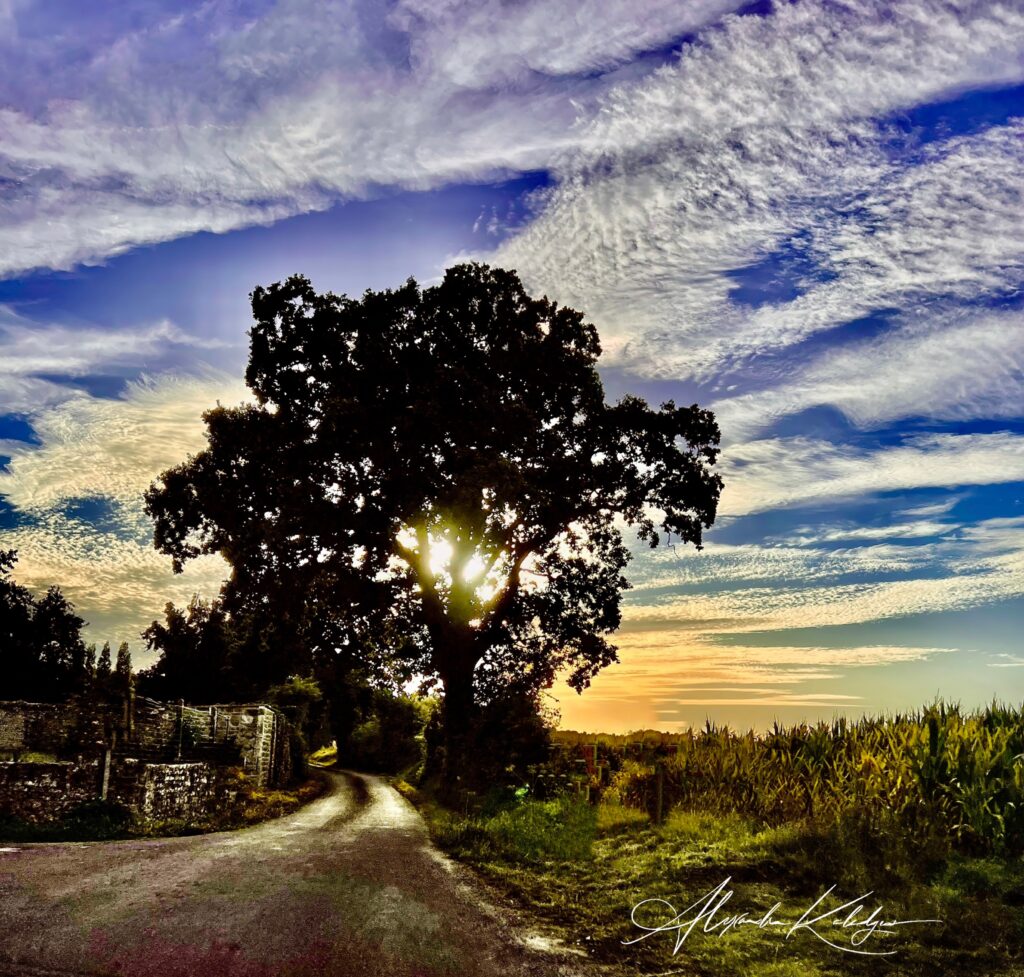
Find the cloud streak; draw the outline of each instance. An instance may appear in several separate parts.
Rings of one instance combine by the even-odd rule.
[[[1024,481],[1024,436],[1001,432],[990,434],[964,434],[932,433],[906,436],[898,446],[866,450],[854,443],[839,444],[806,437],[764,439],[730,446],[724,465],[726,480],[720,511],[723,516],[739,516],[781,507],[805,505],[813,502],[846,500],[871,494],[926,487],[950,487]]]
[[[904,134],[885,121],[896,112],[976,86],[1015,82],[1024,77],[1018,52],[1024,41],[1024,13],[1006,5],[913,3],[882,9],[872,3],[778,5],[771,17],[734,20],[685,51],[677,64],[643,80],[617,87],[559,170],[561,180],[538,219],[499,250],[498,258],[520,268],[531,283],[565,302],[586,308],[602,327],[609,361],[641,376],[709,382],[732,370],[757,375],[757,356],[801,343],[814,334],[887,306],[938,295],[967,299],[1013,291],[1021,276],[1021,122],[920,146],[917,134]],[[783,251],[799,252],[816,271],[793,300],[752,309],[731,301],[735,273]]]
[[[423,189],[463,180],[486,180],[543,167],[578,139],[573,124],[594,112],[597,97],[615,81],[600,77],[640,50],[707,23],[733,5],[709,0],[685,7],[660,1],[642,16],[620,0],[589,0],[578,12],[580,30],[566,31],[552,44],[549,12],[542,4],[399,3],[391,7],[353,0],[287,0],[270,6],[212,1],[187,8],[155,6],[130,27],[111,14],[107,31],[77,20],[42,40],[31,29],[46,7],[34,2],[15,8],[0,42],[0,61],[11,76],[11,102],[0,108],[0,178],[7,189],[0,210],[0,275],[40,266],[62,268],[115,255],[130,247],[203,230],[222,231],[328,207],[341,199],[371,196],[384,187]],[[80,30],[95,48],[82,60]]]
[[[958,421],[983,418],[1015,418],[1021,416],[1024,392],[1024,314],[1019,310],[948,309],[904,317],[879,337],[825,351],[805,365],[795,365],[785,384],[714,402],[713,407],[730,440],[741,441],[764,430],[783,417],[817,406],[835,406],[857,428],[871,430],[911,416],[919,421]]]

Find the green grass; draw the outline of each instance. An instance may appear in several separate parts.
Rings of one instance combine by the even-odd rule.
[[[738,815],[673,810],[662,826],[653,826],[644,812],[616,804],[589,805],[566,798],[550,801],[524,800],[484,814],[468,815],[446,810],[430,794],[399,786],[421,809],[439,846],[465,861],[562,932],[568,943],[587,948],[594,957],[646,974],[674,972],[712,977],[822,977],[884,974],[905,977],[952,973],[960,977],[1005,977],[1024,974],[1024,864],[1019,858],[974,858],[955,854],[938,865],[916,859],[897,844],[879,845],[868,839],[796,824],[772,826]],[[726,914],[748,911],[759,916],[778,901],[784,918],[793,921],[832,883],[846,900],[874,889],[871,906],[882,901],[889,919],[938,918],[944,925],[908,927],[893,938],[876,937],[875,949],[897,949],[894,957],[860,957],[832,949],[809,934],[745,927],[721,936],[695,931],[674,955],[672,935],[658,933],[638,944],[624,947],[623,942],[641,934],[630,923],[630,911],[640,900],[661,898],[681,910],[731,876],[734,894]]]

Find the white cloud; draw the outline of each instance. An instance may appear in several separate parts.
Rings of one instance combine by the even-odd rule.
[[[1019,122],[920,148],[877,124],[879,117],[971,87],[1024,78],[1018,51],[1024,42],[1024,12],[1012,6],[916,2],[882,7],[872,3],[779,5],[772,17],[735,20],[649,79],[618,86],[559,172],[562,179],[539,218],[498,252],[497,259],[518,266],[532,285],[587,311],[601,328],[612,361],[641,376],[710,379],[768,349],[778,349],[875,309],[938,293],[963,299],[1004,292],[1017,286],[1022,270],[1020,187],[1024,175]],[[835,277],[793,301],[752,310],[729,302],[734,273],[786,248],[800,248]]]
[[[284,0],[255,15],[226,0],[213,0],[189,11],[146,12],[117,31],[86,21],[47,37],[45,46],[15,31],[0,40],[0,61],[12,75],[11,95],[0,112],[0,176],[8,182],[0,213],[0,274],[38,266],[63,267],[107,257],[134,245],[202,230],[221,231],[326,207],[338,199],[370,195],[380,187],[429,188],[453,181],[491,179],[548,165],[553,156],[578,140],[572,124],[614,80],[565,73],[612,68],[643,48],[695,28],[732,5],[706,0],[688,8],[662,0],[644,16],[622,0],[588,0],[576,26],[553,20],[545,4],[399,4],[394,10],[355,0]],[[74,56],[83,44],[92,43],[89,59]],[[119,16],[110,11],[103,23],[118,24]],[[41,2],[31,13],[46,16]]]
[[[34,416],[45,412],[62,403],[85,397],[76,386],[47,377],[80,377],[100,373],[131,373],[143,366],[156,364],[177,348],[195,351],[218,349],[229,345],[221,341],[191,336],[169,321],[118,330],[89,326],[72,327],[56,324],[45,324],[26,319],[10,307],[0,305],[0,413]],[[15,454],[21,449],[13,441]]]
[[[0,377],[29,377],[35,374],[56,374],[76,377],[99,371],[128,367],[136,367],[172,346],[183,346],[195,349],[223,348],[225,342],[190,336],[171,322],[165,321],[137,328],[112,330],[95,327],[71,328],[59,325],[45,325],[28,321],[0,307]]]
[[[629,645],[672,645],[684,631],[691,643],[695,635],[853,624],[915,614],[966,609],[1024,595],[1024,517],[992,518],[973,523],[899,523],[861,531],[847,526],[802,527],[762,544],[729,545],[709,542],[702,552],[664,548],[638,553],[628,572],[635,589],[624,607],[624,629]]]
[[[47,512],[70,499],[96,496],[113,499],[122,506],[139,509],[144,491],[159,472],[178,463],[204,446],[202,413],[219,399],[234,404],[250,396],[242,383],[217,373],[204,378],[164,377],[131,383],[119,399],[104,399],[81,395],[33,416],[33,428],[40,445],[11,443],[12,457],[6,472],[0,472],[0,495],[22,512],[35,515]]]
[[[117,642],[127,639],[137,651],[140,633],[152,620],[161,618],[167,601],[184,605],[195,592],[209,598],[215,596],[230,569],[219,556],[202,557],[190,563],[182,575],[173,575],[168,559],[157,552],[144,537],[123,538],[107,528],[100,529],[85,520],[68,517],[56,512],[46,512],[33,524],[0,532],[0,547],[17,550],[18,560],[14,573],[18,582],[37,592],[57,584],[89,624],[88,640]],[[135,519],[123,519],[125,529],[137,534],[140,525]],[[136,653],[135,665],[145,664]]]
[[[712,406],[728,440],[741,440],[755,434],[783,416],[814,406],[836,406],[856,427],[872,429],[906,417],[932,421],[1020,417],[1024,411],[1024,312],[950,309],[905,318],[880,337],[827,350],[804,366],[795,366],[783,385],[715,402]]]
[[[1012,542],[998,549],[993,547],[987,554],[965,545],[963,558],[931,569],[935,576],[855,584],[823,584],[781,588],[766,580],[766,586],[731,590],[726,587],[716,589],[713,575],[704,578],[710,592],[695,595],[675,594],[663,599],[625,606],[623,616],[627,630],[650,628],[672,630],[684,622],[687,630],[699,632],[742,632],[789,628],[810,628],[852,624],[917,614],[966,609],[1024,595],[1024,532],[1017,531]]]
[[[776,508],[828,500],[832,502],[869,494],[913,488],[992,484],[1024,480],[1024,437],[1008,433],[985,434],[925,434],[908,437],[897,446],[867,452],[857,446],[831,443],[804,437],[768,439],[730,446],[723,461],[725,484],[720,511],[723,516],[741,515]]]
[[[908,547],[858,546],[852,540],[850,546],[841,550],[814,549],[822,540],[810,542],[805,535],[770,545],[758,543],[736,545],[708,542],[701,551],[660,547],[653,551],[637,547],[627,573],[632,586],[630,602],[648,603],[650,591],[676,587],[698,588],[704,592],[728,588],[740,581],[770,584],[805,585],[855,574],[875,577],[919,571],[935,561],[935,551],[930,547],[918,545]]]
[[[862,526],[844,525],[817,532],[813,530],[798,531],[793,534],[794,541],[803,546],[819,545],[823,543],[846,542],[855,543],[861,541],[871,542],[890,539],[922,539],[945,535],[958,529],[956,524],[947,522],[914,521],[880,526]]]
[[[388,20],[410,35],[412,54],[419,67],[468,87],[479,87],[482,82],[507,85],[532,73],[555,76],[604,70],[619,66],[636,55],[664,45],[711,22],[742,5],[742,0],[692,0],[684,5],[672,0],[652,0],[640,6],[631,0],[581,0],[557,12],[544,0],[527,0],[511,6],[498,0],[444,0],[402,0]]]
[[[780,4],[769,17],[726,18],[728,30],[705,30],[738,4],[726,0],[638,5],[621,0],[589,0],[557,15],[544,3],[399,2],[392,10],[354,0],[286,0],[258,13],[224,0],[213,0],[190,10],[150,8],[134,18],[75,19],[42,36],[18,31],[19,16],[46,17],[43,3],[19,5],[0,44],[9,93],[0,116],[0,176],[6,183],[0,218],[1,273],[101,259],[136,244],[205,229],[220,231],[316,208],[384,186],[422,188],[554,166],[565,181],[538,232],[510,251],[541,284],[592,298],[596,282],[606,287],[597,305],[610,308],[615,286],[626,289],[619,310],[629,311],[630,285],[663,286],[662,313],[677,314],[700,282],[722,298],[721,271],[742,265],[791,231],[821,198],[872,183],[883,161],[866,118],[964,86],[1002,83],[1022,76],[1017,54],[1024,18],[1013,5],[917,0],[892,9],[879,2]],[[681,63],[637,84],[651,66],[629,60],[690,31],[709,41],[689,47]],[[590,273],[579,252],[600,244]],[[612,227],[604,204],[614,198],[620,209]],[[91,57],[71,57],[84,43]]]
[[[1024,667],[1024,658],[1008,654],[998,654],[994,657],[1004,660],[997,662],[992,662],[988,663],[989,667],[1000,668],[1011,668]]]
[[[205,445],[201,413],[219,400],[232,405],[248,396],[243,384],[217,374],[198,378],[163,377],[131,384],[119,400],[98,399],[82,394],[33,415],[33,426],[39,445],[8,441],[4,451],[13,456],[6,472],[0,472],[0,494],[23,518],[14,528],[0,532],[0,547],[18,549],[17,580],[37,590],[57,583],[94,626],[91,633],[101,640],[110,635],[137,641],[139,630],[160,614],[168,599],[184,603],[195,590],[212,597],[226,574],[226,564],[218,556],[197,559],[182,577],[172,574],[169,561],[151,546],[151,526],[143,510],[143,492],[162,470],[181,462]],[[99,499],[109,509],[108,518],[100,521],[76,516],[67,503]]]

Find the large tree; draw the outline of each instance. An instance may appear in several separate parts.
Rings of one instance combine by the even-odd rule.
[[[257,402],[206,412],[208,447],[162,475],[146,495],[157,547],[172,557],[176,571],[199,553],[221,552],[234,568],[227,592],[260,602],[309,594],[324,614],[356,633],[389,634],[411,668],[442,683],[448,776],[466,758],[466,737],[476,705],[514,691],[528,696],[563,672],[578,691],[617,656],[608,636],[618,627],[627,553],[619,526],[630,525],[653,547],[662,533],[698,545],[714,518],[722,480],[713,471],[720,436],[712,413],[696,406],[652,408],[635,396],[607,405],[595,365],[600,352],[597,333],[580,312],[527,294],[515,272],[475,264],[450,267],[440,285],[422,290],[412,279],[398,290],[367,291],[361,299],[317,293],[303,276],[253,291],[250,359],[245,378]]]

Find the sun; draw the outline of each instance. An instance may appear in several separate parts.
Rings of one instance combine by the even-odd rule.
[[[445,539],[431,536],[429,544],[429,558],[428,563],[431,573],[436,577],[450,575],[450,564],[453,554],[453,546]]]

